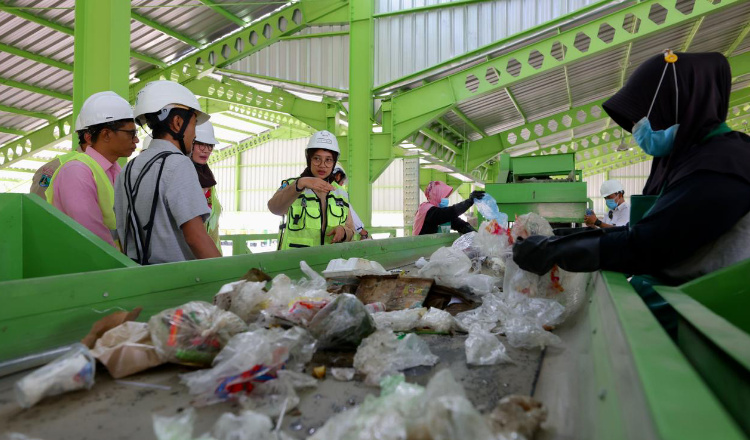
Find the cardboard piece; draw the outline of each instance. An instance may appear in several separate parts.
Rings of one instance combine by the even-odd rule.
[[[364,304],[368,304],[378,302],[385,304],[387,311],[399,310],[422,307],[427,296],[434,283],[433,279],[426,278],[406,277],[402,277],[398,275],[387,275],[385,276],[362,276],[361,280],[356,292],[356,297]]]
[[[90,349],[94,347],[95,342],[106,332],[128,321],[133,321],[137,319],[142,309],[140,306],[130,311],[120,311],[105,316],[94,323],[89,333],[80,342]]]
[[[91,352],[93,356],[101,362],[115,379],[122,378],[159,365],[164,363],[151,343],[150,335],[147,323],[133,322],[124,322],[124,323],[106,332],[102,337],[97,340],[94,348]]]

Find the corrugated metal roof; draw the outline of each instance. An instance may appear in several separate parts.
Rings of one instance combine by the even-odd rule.
[[[746,3],[721,12],[707,16],[696,34],[688,51],[696,52],[715,51],[725,52],[739,35],[750,19],[750,3]]]

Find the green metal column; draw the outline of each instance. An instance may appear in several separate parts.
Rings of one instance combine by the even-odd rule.
[[[131,12],[129,0],[76,0],[75,5],[74,87],[73,96],[74,117],[77,115],[85,99],[94,93],[108,90],[112,90],[128,100],[129,94],[130,35]],[[77,145],[75,138],[73,144]]]
[[[370,135],[372,131],[372,111],[373,107],[372,90],[374,78],[374,53],[373,49],[374,31],[373,15],[374,11],[374,0],[349,1],[351,21],[350,28],[349,111],[348,144],[349,192],[353,205],[364,224],[371,227],[372,215],[372,194],[370,182]]]

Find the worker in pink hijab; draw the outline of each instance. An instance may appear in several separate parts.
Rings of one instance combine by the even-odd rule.
[[[446,223],[450,224],[452,230],[455,230],[462,234],[475,231],[473,227],[459,217],[471,207],[474,203],[474,199],[480,199],[484,197],[485,191],[473,191],[468,199],[454,205],[448,207],[448,198],[453,191],[452,187],[443,182],[437,181],[432,181],[427,186],[425,190],[425,195],[428,200],[420,205],[415,217],[413,229],[413,235],[418,235],[433,234],[439,232],[439,226]]]

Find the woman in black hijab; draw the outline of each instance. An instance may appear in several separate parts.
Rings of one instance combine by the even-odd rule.
[[[658,55],[643,63],[633,74],[624,87],[602,106],[616,123],[630,133],[646,115],[654,131],[677,129],[673,142],[661,142],[663,157],[654,157],[651,171],[643,194],[660,195],[655,204],[643,219],[634,226],[584,232],[562,237],[533,236],[516,244],[513,249],[514,259],[521,268],[542,275],[555,265],[573,272],[603,270],[652,275],[667,283],[677,284],[730,265],[750,257],[750,138],[744,134],[732,131],[725,125],[731,89],[731,71],[727,59],[719,53],[676,53],[677,60],[667,68],[666,55]],[[648,144],[644,149],[654,153]]]

